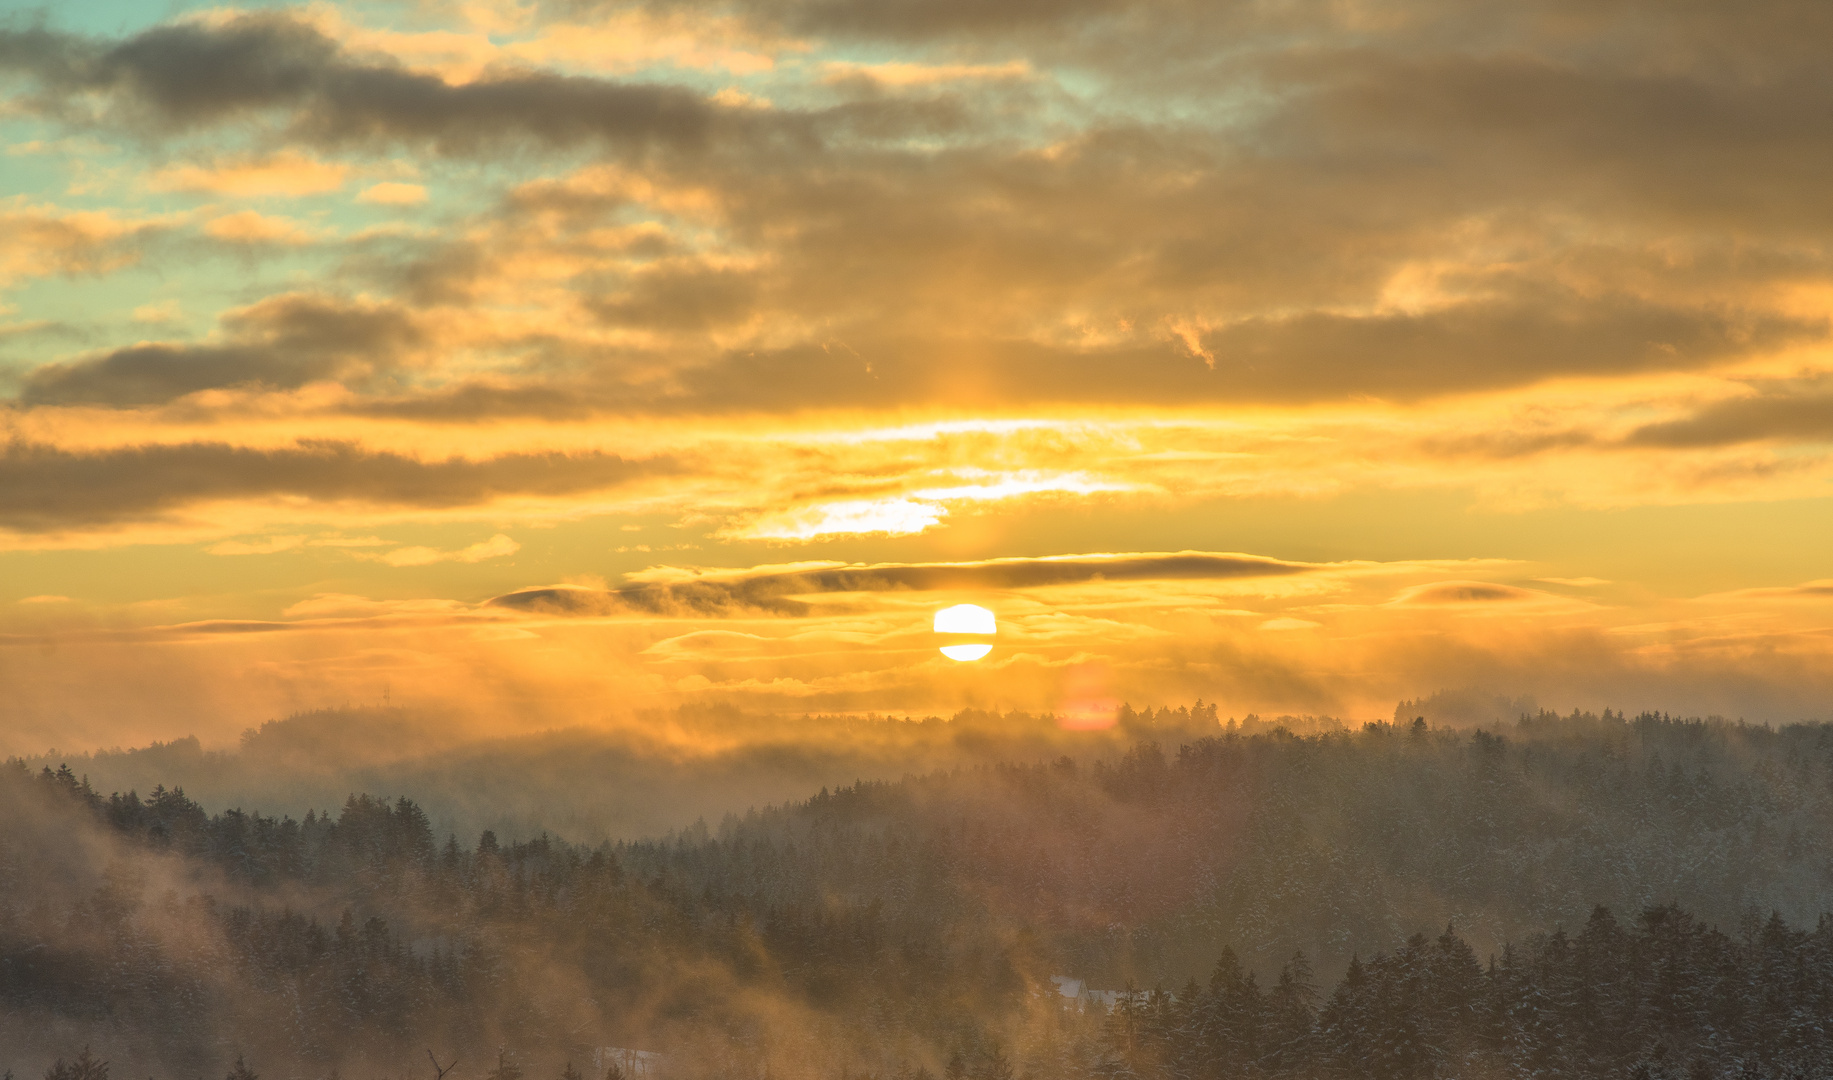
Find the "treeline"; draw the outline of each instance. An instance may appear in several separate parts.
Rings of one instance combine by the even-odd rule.
[[[1777,915],[1734,939],[1669,906],[1646,910],[1626,929],[1605,908],[1597,908],[1579,935],[1544,934],[1483,964],[1451,927],[1432,941],[1417,934],[1394,952],[1356,960],[1322,1003],[1304,954],[1296,954],[1266,991],[1227,949],[1204,987],[1192,981],[1179,991],[1123,992],[1111,1010],[1059,998],[1046,989],[1011,1048],[971,1027],[951,1038],[944,1080],[1264,1080],[1333,1077],[1403,1080],[1540,1076],[1656,1080],[1803,1080],[1833,1073],[1833,919],[1823,919],[1811,934],[1788,927]],[[302,952],[385,955],[387,946],[345,924],[331,941],[314,941],[310,927],[266,927],[268,941],[289,937]],[[726,1056],[710,1074],[708,1061],[678,1054],[664,1075],[768,1075],[764,1062]],[[836,1080],[934,1080],[929,1065],[903,1058],[876,1071],[840,1065]],[[108,1066],[85,1049],[68,1064],[60,1058],[45,1080],[107,1080]],[[522,1080],[526,1074],[500,1050],[492,1079]],[[255,1080],[240,1057],[228,1080]],[[569,1058],[558,1080],[585,1080]],[[319,1065],[322,1054],[276,1064]],[[626,1080],[614,1062],[604,1080]]]
[[[608,1045],[667,1049],[679,1074],[745,1077],[930,1074],[1204,1078],[1258,1075],[1477,1075],[1506,1066],[1557,1075],[1623,1075],[1622,1070],[1824,1070],[1828,932],[1817,920],[1833,877],[1833,737],[1818,725],[1774,730],[1611,714],[1532,718],[1500,734],[1391,724],[1311,736],[1222,732],[1167,747],[1145,741],[1118,759],[966,769],[849,787],[654,841],[586,846],[553,838],[440,840],[414,801],[352,796],[338,813],[296,819],[205,809],[178,790],[102,795],[68,770],[0,769],[0,1048],[39,1045],[46,1061],[103,1030],[118,1059],[178,1076],[220,1071],[227,1056],[403,1075],[430,1045],[480,1061],[500,1046],[527,1055],[531,1075]],[[1110,1018],[1059,1007],[1050,975],[1185,989],[1127,998]],[[1394,947],[1417,928],[1456,920],[1457,935]],[[1640,915],[1628,929],[1589,914],[1598,903]],[[1226,946],[1243,958],[1194,989]],[[1611,1030],[1608,1055],[1591,1031]]]
[[[1118,759],[959,770],[826,792],[800,805],[728,820],[708,832],[616,848],[625,868],[646,878],[665,873],[695,892],[786,900],[814,881],[826,895],[884,903],[887,913],[960,919],[994,915],[1048,930],[1052,961],[1101,985],[1181,983],[1227,943],[1264,973],[1301,948],[1334,978],[1353,954],[1387,947],[1420,927],[1455,923],[1484,954],[1551,925],[1577,925],[1599,904],[1630,912],[1678,901],[1709,922],[1734,926],[1754,909],[1810,924],[1833,905],[1833,726],[1773,728],[1606,713],[1528,717],[1499,733],[1384,724],[1301,737],[1284,731],[1140,742]]]
[[[1103,1025],[1094,1056],[1078,1075],[1163,1080],[1335,1076],[1393,1080],[1424,1077],[1748,1077],[1803,1078],[1833,1075],[1833,919],[1822,918],[1812,933],[1792,929],[1776,914],[1735,938],[1706,926],[1675,906],[1645,909],[1628,928],[1601,906],[1574,937],[1557,930],[1479,962],[1469,945],[1450,928],[1432,940],[1418,934],[1392,952],[1354,961],[1330,995],[1319,1003],[1300,953],[1267,991],[1226,952],[1206,986],[1125,995]]]
[[[802,800],[821,786],[934,772],[970,764],[1114,756],[1143,737],[1169,747],[1219,732],[1214,707],[1126,711],[1112,729],[1065,731],[1053,717],[967,710],[948,718],[749,714],[718,706],[694,706],[646,715],[631,724],[514,735],[477,717],[399,708],[352,708],[299,713],[250,728],[235,749],[207,750],[193,737],[141,747],[33,758],[31,768],[69,766],[105,792],[183,787],[217,807],[242,805],[301,818],[309,807],[340,806],[349,791],[406,791],[431,818],[470,839],[489,828],[501,835],[529,836],[548,828],[581,839],[638,839],[658,836],[702,816],[716,822],[726,812]],[[1248,719],[1247,730],[1270,730],[1274,722]]]

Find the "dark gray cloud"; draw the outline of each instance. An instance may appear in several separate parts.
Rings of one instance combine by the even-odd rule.
[[[1833,395],[1821,391],[1795,395],[1770,394],[1718,403],[1682,419],[1646,425],[1634,431],[1625,441],[1629,446],[1667,448],[1704,448],[1775,439],[1817,442],[1833,441]]]
[[[526,589],[494,598],[492,605],[551,614],[596,615],[635,612],[666,615],[699,615],[761,612],[793,616],[809,613],[809,605],[795,597],[820,593],[963,590],[1007,590],[1103,581],[1221,579],[1285,576],[1315,571],[1314,565],[1239,554],[1184,551],[1176,553],[1103,554],[1052,558],[1009,558],[970,562],[856,565],[785,572],[765,572],[661,583],[642,582],[607,591],[565,586]]]
[[[1269,57],[1265,78],[1289,95],[1286,106],[1270,115],[1259,135],[1286,160],[1353,160],[1370,177],[1393,188],[1409,181],[1426,185],[1450,212],[1476,204],[1530,206],[1573,212],[1616,211],[1635,221],[1688,231],[1731,226],[1767,232],[1833,224],[1833,213],[1815,196],[1813,179],[1833,165],[1833,79],[1824,63],[1775,66],[1758,79],[1714,67],[1625,65],[1622,57],[1567,55],[1524,39],[1522,48],[1476,56],[1455,50],[1377,49],[1311,50]],[[1762,186],[1748,183],[1753,173],[1769,178]]]
[[[355,413],[450,423],[523,416],[558,419],[600,414],[773,412],[813,407],[902,407],[918,402],[943,402],[962,407],[997,407],[1039,402],[1156,404],[1313,401],[1374,398],[1413,401],[1438,395],[1520,386],[1551,377],[1697,369],[1756,351],[1826,338],[1824,321],[1604,299],[1568,303],[1476,302],[1422,315],[1312,315],[1249,319],[1199,336],[1214,365],[1178,340],[1145,341],[1094,348],[997,338],[943,337],[915,328],[893,339],[864,329],[823,342],[711,354],[687,344],[676,352],[673,374],[660,380],[635,357],[590,356],[528,375],[369,399],[347,407]],[[715,276],[709,288],[697,293],[680,278],[666,289],[645,287],[595,305],[598,316],[625,325],[695,329],[751,311],[758,286]],[[1483,437],[1441,451],[1505,457],[1589,443],[1592,435],[1561,433]]]
[[[755,274],[691,265],[663,265],[635,275],[617,294],[588,301],[588,307],[606,322],[623,326],[683,331],[703,330],[740,321],[753,311],[760,285]]]
[[[360,306],[320,295],[279,296],[226,316],[222,321],[227,341],[219,344],[142,343],[71,361],[43,365],[26,376],[19,400],[22,405],[97,405],[127,407],[161,404],[200,390],[235,387],[289,389],[326,378],[356,381],[396,367],[423,339],[411,316],[400,308]]]
[[[423,460],[392,452],[368,450],[347,442],[303,441],[289,448],[264,449],[209,442],[137,446],[93,451],[75,451],[17,440],[0,450],[0,527],[27,533],[157,519],[193,504],[219,500],[253,500],[286,497],[318,503],[435,508],[483,505],[512,496],[557,496],[609,489],[675,468],[667,459],[632,460],[601,453],[518,453],[478,459]]]
[[[102,95],[117,122],[151,124],[154,130],[179,131],[275,110],[286,116],[293,137],[331,145],[386,139],[429,142],[449,151],[472,151],[487,143],[531,139],[564,146],[592,139],[635,148],[657,145],[689,147],[705,143],[725,111],[684,88],[528,72],[512,73],[458,85],[378,59],[352,56],[318,30],[283,13],[259,13],[211,25],[192,23],[154,27],[115,45],[39,30],[0,31],[0,67],[30,73],[39,83],[38,107],[52,115],[69,115],[72,94]]]
[[[919,98],[833,95],[811,111],[731,107],[683,85],[566,75],[538,69],[501,70],[460,84],[408,68],[387,57],[353,53],[312,26],[281,12],[243,14],[216,24],[188,23],[155,27],[115,44],[40,29],[0,30],[0,70],[24,73],[37,84],[24,102],[43,115],[83,123],[92,115],[74,104],[85,97],[103,103],[102,119],[131,133],[177,133],[236,122],[270,121],[281,138],[323,147],[415,145],[462,156],[529,142],[555,149],[594,144],[607,151],[639,157],[658,151],[699,153],[725,148],[753,160],[769,157],[796,159],[820,152],[826,138],[910,139],[955,133],[972,119],[964,102],[947,93]]]
[[[1033,401],[1095,402],[1292,401],[1374,396],[1415,400],[1435,394],[1508,387],[1562,374],[1612,374],[1700,367],[1756,350],[1825,337],[1825,322],[1651,305],[1637,300],[1614,298],[1561,303],[1476,302],[1422,315],[1306,315],[1249,319],[1201,335],[1201,345],[1215,358],[1213,367],[1177,341],[1104,349],[1056,348],[1024,341],[909,340],[875,345],[856,338],[846,350],[810,346],[776,352],[732,354],[680,376],[683,398],[656,405],[716,409],[786,409],[808,404],[893,406],[917,400],[993,404]]]

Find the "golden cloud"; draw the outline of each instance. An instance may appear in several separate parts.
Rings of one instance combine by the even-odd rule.
[[[267,157],[233,158],[202,165],[191,164],[170,166],[155,173],[147,180],[147,186],[154,191],[198,192],[241,197],[296,197],[335,191],[343,186],[350,171],[349,165],[325,161],[297,151],[284,151]]]
[[[410,206],[424,204],[428,198],[426,188],[422,185],[400,182],[382,182],[370,186],[357,196],[357,202],[379,205],[396,206]]]

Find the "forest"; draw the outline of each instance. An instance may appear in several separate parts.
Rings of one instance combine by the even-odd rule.
[[[850,785],[645,841],[440,835],[412,797],[352,794],[336,812],[290,816],[204,806],[180,789],[101,793],[70,768],[0,767],[0,1049],[0,1066],[22,1077],[106,1066],[121,1078],[223,1075],[234,1066],[272,1077],[430,1077],[429,1055],[472,1076],[600,1079],[607,1046],[652,1051],[651,1067],[669,1076],[917,1079],[1554,1076],[1791,1077],[1833,1072],[1833,924],[1821,911],[1833,873],[1833,726],[1765,727],[1647,715],[1541,714],[1485,731],[1404,722],[1313,733],[1243,729],[1190,708],[1129,716],[1130,732],[1178,734],[1087,757],[972,764]],[[1064,996],[1075,983],[1113,993]]]

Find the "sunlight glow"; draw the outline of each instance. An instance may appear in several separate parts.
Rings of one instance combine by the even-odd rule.
[[[947,511],[941,507],[898,497],[873,501],[845,501],[804,508],[766,517],[736,535],[772,540],[804,540],[833,535],[907,535],[921,532],[938,523]]]
[[[936,611],[933,626],[936,633],[972,634],[997,634],[995,615],[989,610],[974,604],[961,604]]]
[[[992,635],[998,633],[995,615],[986,608],[971,604],[958,604],[935,612],[933,627],[936,634],[957,635]],[[963,662],[982,659],[991,651],[992,644],[983,642],[956,642],[940,646],[940,651],[950,659]]]

